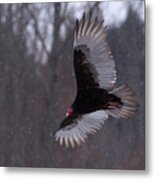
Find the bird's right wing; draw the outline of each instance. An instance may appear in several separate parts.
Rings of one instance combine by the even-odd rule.
[[[81,89],[88,88],[100,87],[104,89],[108,90],[113,88],[116,81],[116,77],[115,64],[110,51],[106,38],[106,34],[105,29],[103,25],[103,21],[99,21],[98,18],[94,18],[90,15],[85,16],[84,12],[83,16],[79,22],[77,19],[74,35],[74,65],[77,82],[77,88]]]
[[[105,120],[108,118],[108,113],[105,111],[101,110],[99,111],[95,111],[95,112],[84,115],[79,118],[73,120],[72,123],[71,123],[67,125],[63,128],[56,132],[55,137],[56,141],[58,141],[62,146],[63,144],[67,147],[70,147],[70,145],[73,149],[76,145],[80,146],[82,142],[85,142],[86,137],[87,139],[88,134],[93,134],[99,130],[100,130],[103,125]]]

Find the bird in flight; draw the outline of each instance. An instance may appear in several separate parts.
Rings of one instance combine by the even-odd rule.
[[[87,138],[89,134],[93,134],[102,128],[106,119],[110,116],[117,118],[127,118],[133,115],[137,110],[138,105],[135,94],[131,88],[127,85],[122,85],[119,87],[115,87],[116,80],[116,76],[115,63],[111,54],[111,52],[106,39],[106,30],[103,24],[104,21],[100,21],[97,16],[95,19],[91,14],[87,15],[84,13],[81,20],[76,20],[76,24],[74,32],[74,56],[73,60],[77,85],[77,93],[74,101],[71,106],[67,110],[65,119],[62,122],[59,129],[55,134],[55,140],[59,142],[61,146],[62,145],[73,148],[81,145]]]

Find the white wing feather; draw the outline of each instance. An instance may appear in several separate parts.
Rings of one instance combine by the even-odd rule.
[[[80,146],[83,141],[84,143],[88,135],[89,134],[93,134],[99,130],[100,130],[103,125],[105,120],[108,118],[108,114],[106,111],[100,110],[101,111],[96,111],[92,113],[87,114],[82,116],[80,120],[79,118],[76,123],[68,126],[59,130],[55,135],[55,138],[60,144],[61,145],[65,144],[67,148],[68,147],[71,146],[73,149],[76,145]]]
[[[106,34],[104,26],[102,24],[103,22],[93,18],[89,16],[85,17],[85,13],[82,18],[78,24],[77,23],[74,35],[74,48],[80,45],[85,45],[89,48],[90,56],[88,60],[89,62],[90,63],[94,65],[98,73],[98,81],[100,85],[100,87],[107,89],[111,89],[113,88],[116,81],[116,76],[115,63],[111,54],[111,52],[106,39]]]

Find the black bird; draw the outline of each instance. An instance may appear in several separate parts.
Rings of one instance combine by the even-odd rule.
[[[105,27],[103,25],[103,21],[98,20],[98,18],[93,18],[91,14],[87,15],[84,14],[80,21],[76,19],[76,25],[74,33],[74,64],[75,72],[77,83],[77,94],[75,100],[68,110],[67,109],[66,117],[61,124],[59,129],[55,135],[55,139],[62,145],[70,146],[74,148],[77,145],[79,145],[86,140],[88,134],[92,134],[101,129],[104,122],[110,115],[116,118],[127,118],[133,115],[137,110],[138,105],[136,99],[135,95],[131,88],[127,85],[123,85],[115,89],[116,76],[115,63],[111,54],[110,49],[106,40],[106,36],[107,36]]]

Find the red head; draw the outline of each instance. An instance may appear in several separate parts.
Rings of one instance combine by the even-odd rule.
[[[68,117],[72,115],[73,113],[73,108],[71,107],[69,107],[66,113],[66,117]]]

